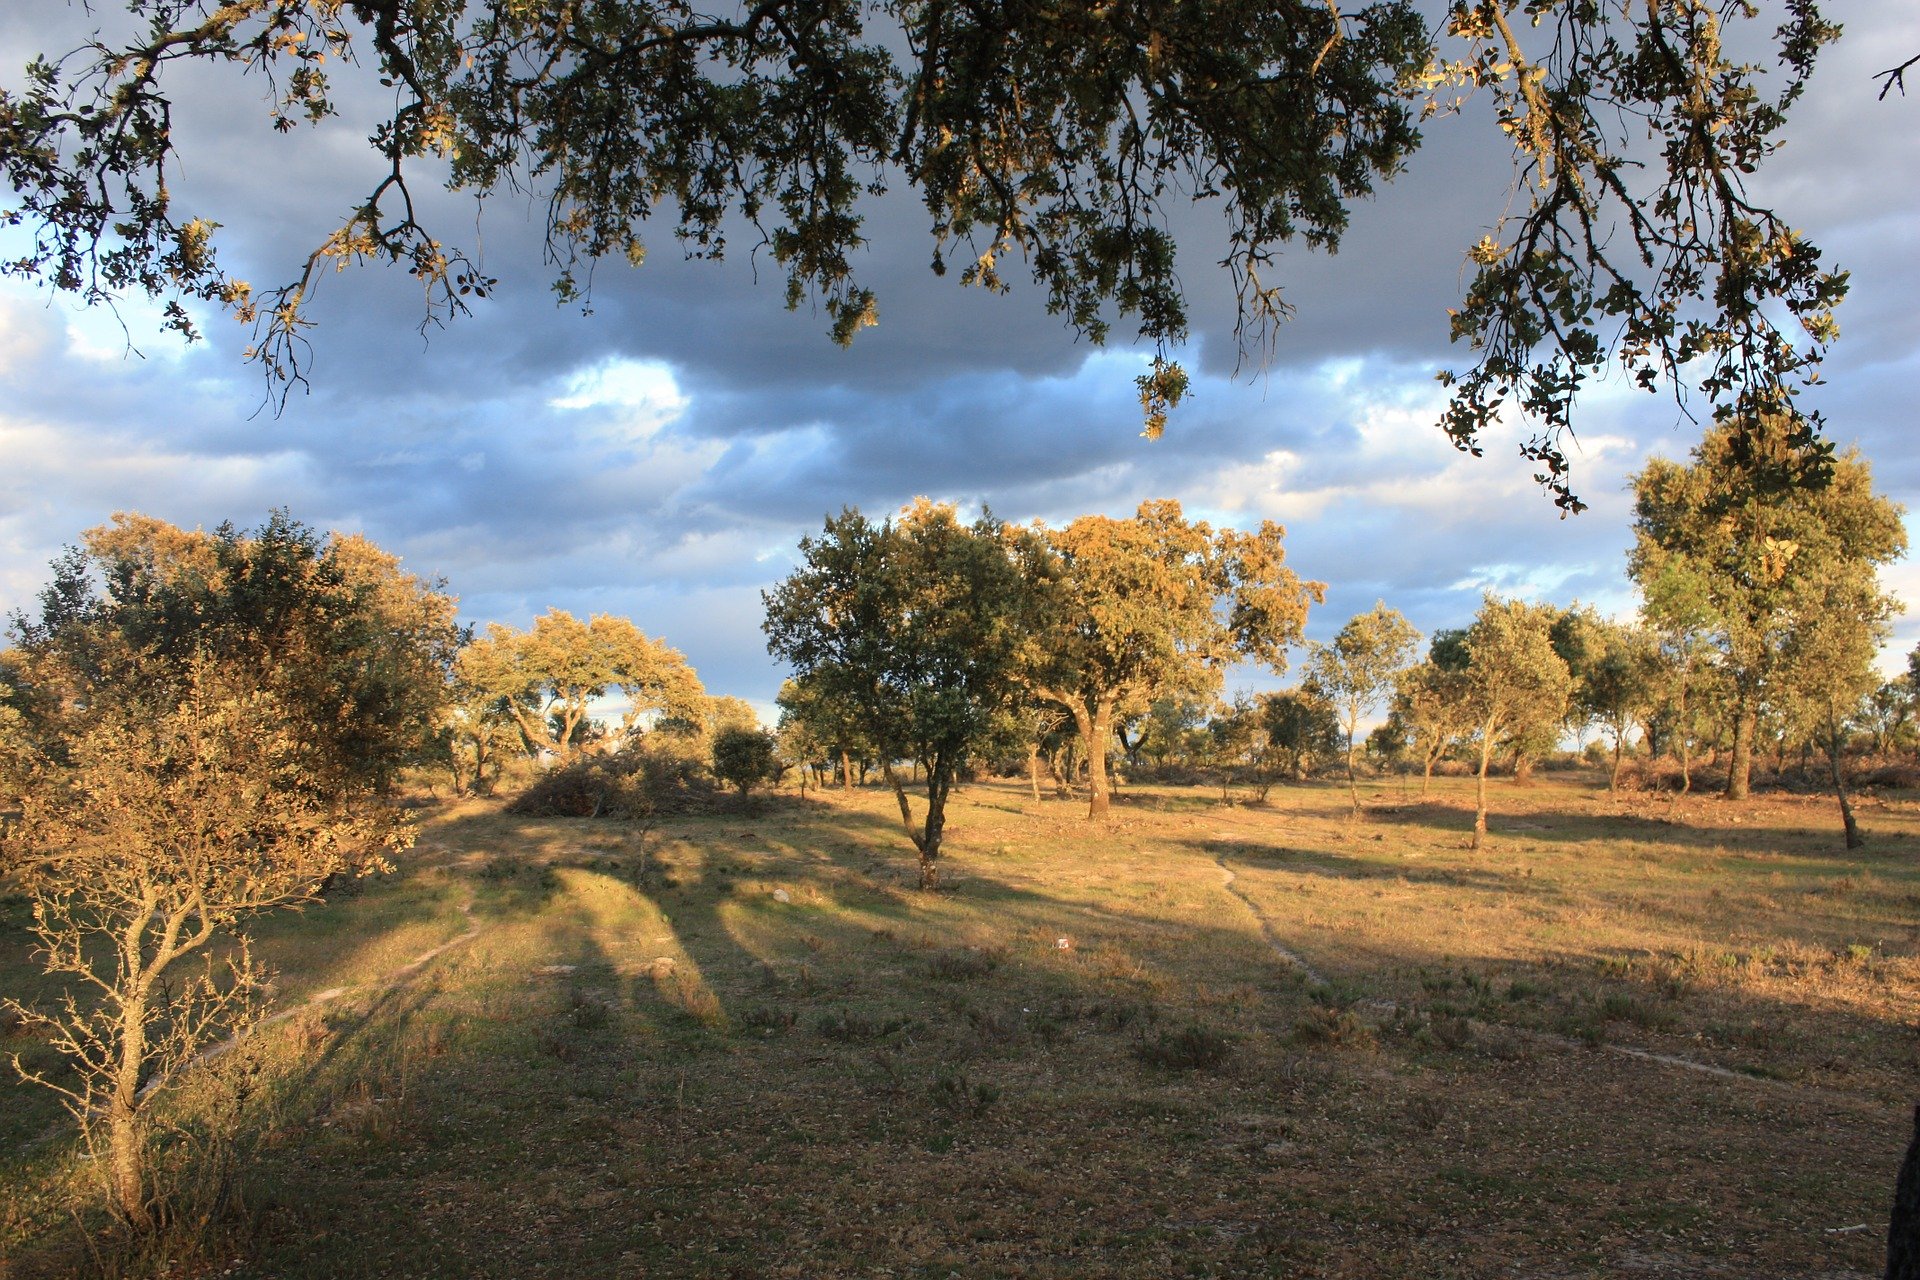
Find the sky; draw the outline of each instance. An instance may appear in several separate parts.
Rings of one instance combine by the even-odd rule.
[[[1265,362],[1236,361],[1231,290],[1207,249],[1218,220],[1204,207],[1184,212],[1181,272],[1192,306],[1194,391],[1159,441],[1143,440],[1132,380],[1148,357],[1122,341],[1101,349],[1075,339],[1030,286],[996,297],[932,276],[926,213],[909,191],[874,203],[857,271],[879,295],[879,323],[844,350],[831,344],[823,312],[783,310],[780,271],[741,238],[725,263],[686,261],[660,225],[643,267],[604,266],[588,313],[554,301],[540,256],[539,207],[442,194],[428,202],[450,241],[480,246],[499,290],[472,315],[422,335],[419,289],[402,271],[365,267],[325,278],[316,298],[309,390],[273,413],[239,325],[213,314],[195,346],[159,333],[146,303],[86,312],[16,282],[0,281],[0,609],[30,608],[59,550],[118,511],[139,511],[185,526],[256,525],[276,506],[319,528],[361,532],[458,596],[463,621],[524,626],[549,607],[624,615],[686,653],[711,693],[748,697],[768,715],[783,672],[764,650],[761,595],[795,567],[798,541],[845,505],[881,515],[922,494],[1019,522],[1130,513],[1142,500],[1171,497],[1215,524],[1284,523],[1291,566],[1329,588],[1307,629],[1318,640],[1382,599],[1426,631],[1467,624],[1487,589],[1631,616],[1629,478],[1651,456],[1683,457],[1700,431],[1670,399],[1603,384],[1579,408],[1576,487],[1591,509],[1562,521],[1515,451],[1520,429],[1490,436],[1482,459],[1455,453],[1435,426],[1443,398],[1433,373],[1466,357],[1447,343],[1447,313],[1467,282],[1464,254],[1508,204],[1511,170],[1485,117],[1434,120],[1408,171],[1358,207],[1337,257],[1289,249],[1280,274],[1296,313]],[[1907,0],[1858,0],[1756,188],[1853,276],[1825,383],[1803,399],[1873,462],[1878,490],[1920,510],[1920,446],[1911,431],[1920,353],[1920,99],[1876,101],[1874,73],[1920,51],[1920,8]],[[360,120],[275,136],[251,85],[204,78],[179,84],[184,165],[175,198],[219,221],[222,259],[257,285],[284,278],[377,176]],[[0,13],[0,83],[16,87],[29,52],[56,47],[81,10],[37,0]],[[1920,641],[1920,567],[1901,562],[1883,580],[1918,612],[1899,621],[1886,664]],[[1274,673],[1236,669],[1229,687],[1272,687]]]

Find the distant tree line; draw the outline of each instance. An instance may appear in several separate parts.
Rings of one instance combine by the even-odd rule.
[[[1356,815],[1360,767],[1419,768],[1423,795],[1442,762],[1462,762],[1477,776],[1474,845],[1486,834],[1486,781],[1498,766],[1519,778],[1570,740],[1602,759],[1614,791],[1629,760],[1686,791],[1709,760],[1730,799],[1748,795],[1756,752],[1771,750],[1778,775],[1792,757],[1806,776],[1815,757],[1838,801],[1848,844],[1862,840],[1849,798],[1849,761],[1915,747],[1920,648],[1908,674],[1883,682],[1874,662],[1900,604],[1878,584],[1877,569],[1906,551],[1901,507],[1873,493],[1869,467],[1857,453],[1812,458],[1792,420],[1778,416],[1711,428],[1686,464],[1654,459],[1635,479],[1635,543],[1627,566],[1642,600],[1637,620],[1608,619],[1593,608],[1488,597],[1468,626],[1436,632],[1421,657],[1419,632],[1385,603],[1348,621],[1328,644],[1307,644],[1301,679],[1291,689],[1221,700],[1227,666],[1250,661],[1282,674],[1324,585],[1300,580],[1284,563],[1283,531],[1269,522],[1252,534],[1187,520],[1176,502],[1146,502],[1130,520],[1088,515],[1060,529],[974,521],[922,500],[891,521],[845,511],[800,545],[803,567],[767,596],[769,647],[796,670],[779,697],[781,756],[821,780],[833,773],[845,787],[870,763],[893,785],[910,828],[915,826],[895,764],[910,761],[926,779],[925,814],[914,834],[925,884],[936,882],[940,812],[959,773],[995,766],[1020,768],[1038,796],[1043,762],[1057,792],[1084,783],[1091,818],[1108,812],[1115,750],[1129,769],[1204,775],[1263,800],[1274,783],[1341,760]],[[964,553],[972,567],[958,580],[926,559],[936,529],[944,557]]]

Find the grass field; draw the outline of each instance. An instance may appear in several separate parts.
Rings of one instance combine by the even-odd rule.
[[[286,1019],[258,1037],[245,1227],[171,1273],[243,1276],[760,1276],[1877,1277],[1892,1179],[1920,1085],[1920,802],[1891,795],[1863,802],[1868,849],[1845,853],[1830,799],[1609,798],[1590,775],[1542,775],[1531,788],[1497,787],[1490,848],[1467,851],[1468,784],[1442,780],[1428,802],[1396,781],[1369,788],[1365,819],[1350,820],[1343,785],[1276,788],[1270,806],[1221,805],[1216,791],[1127,788],[1110,823],[1088,824],[1079,805],[993,784],[962,791],[950,819],[946,892],[917,893],[910,853],[881,791],[771,800],[654,826],[516,819],[480,801],[424,809],[420,844],[395,876],[260,930]],[[42,1093],[6,1082],[0,1101],[0,1276],[98,1273],[79,1231],[88,1183],[63,1115]],[[0,920],[4,990],[36,991],[17,899]],[[44,1055],[12,1027],[0,1049]]]

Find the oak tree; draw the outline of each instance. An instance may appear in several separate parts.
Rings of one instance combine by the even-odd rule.
[[[1346,768],[1353,814],[1360,812],[1354,766],[1360,721],[1392,691],[1397,675],[1412,662],[1421,635],[1399,612],[1378,601],[1374,609],[1349,620],[1330,644],[1314,646],[1305,664],[1306,678],[1338,710],[1346,742]]]
[[[736,786],[743,796],[749,793],[753,786],[776,776],[776,747],[774,737],[763,729],[735,724],[723,727],[715,734],[712,748],[713,772],[723,782]]]
[[[1269,744],[1277,759],[1285,762],[1290,776],[1297,780],[1304,778],[1311,767],[1340,749],[1341,727],[1336,708],[1313,688],[1303,686],[1268,694],[1261,701],[1261,717]]]
[[[921,888],[936,888],[948,799],[966,760],[989,738],[1018,691],[1016,666],[1026,588],[990,516],[963,525],[953,508],[920,499],[893,519],[876,524],[852,509],[826,521],[821,535],[801,540],[802,566],[764,597],[769,651],[793,664],[797,682],[825,701],[843,708],[874,747],[919,860]],[[919,762],[924,777],[925,807],[918,822],[895,764],[902,760]]]
[[[1656,638],[1643,628],[1601,620],[1596,629],[1596,642],[1583,670],[1576,677],[1572,701],[1582,717],[1598,723],[1611,742],[1610,792],[1617,791],[1625,744],[1634,727],[1643,723],[1655,707],[1660,688],[1660,654]]]
[[[1793,608],[1794,620],[1782,643],[1775,695],[1787,719],[1800,733],[1816,742],[1828,761],[1829,775],[1840,811],[1846,847],[1853,850],[1865,844],[1849,794],[1846,773],[1846,747],[1854,716],[1880,682],[1874,666],[1880,647],[1891,633],[1890,619],[1902,608],[1898,600],[1881,590],[1870,565],[1839,561],[1800,575]]]
[[[1787,639],[1810,606],[1807,586],[1840,575],[1858,581],[1905,551],[1906,537],[1899,505],[1874,494],[1870,467],[1854,450],[1820,466],[1829,474],[1823,486],[1794,482],[1809,464],[1800,427],[1776,415],[1751,424],[1743,432],[1725,425],[1712,428],[1686,465],[1655,458],[1634,478],[1636,539],[1628,570],[1643,594],[1645,615],[1658,627],[1697,627],[1710,637],[1731,689],[1732,749],[1725,795],[1736,800],[1748,794],[1755,727],[1774,683]]]
[[[495,623],[461,650],[457,663],[461,681],[498,701],[514,719],[530,753],[550,752],[564,760],[573,754],[592,705],[598,699],[617,696],[627,702],[618,731],[627,736],[652,712],[699,720],[708,706],[697,676],[679,652],[645,635],[629,619],[598,614],[583,622],[564,610],[553,609],[537,618],[526,632]]]
[[[18,616],[5,663],[5,765],[20,808],[0,847],[4,868],[33,899],[32,933],[48,973],[73,982],[53,1008],[15,1009],[66,1057],[64,1071],[26,1075],[60,1093],[95,1153],[116,1215],[134,1229],[150,1229],[165,1210],[165,1190],[151,1179],[152,1102],[215,1039],[244,1032],[257,1015],[261,973],[252,962],[244,922],[257,912],[314,900],[335,876],[373,871],[410,838],[400,812],[381,796],[398,767],[419,755],[431,730],[455,638],[449,601],[364,542],[318,536],[281,514],[253,533],[184,531],[143,517],[121,517],[60,560],[36,616]]]
[[[1299,642],[1309,605],[1324,599],[1324,584],[1303,581],[1285,564],[1284,529],[1268,520],[1251,533],[1188,520],[1175,500],[1145,501],[1130,520],[1089,514],[1056,531],[1037,524],[1021,532],[1015,542],[1033,598],[1031,626],[1024,649],[1023,678],[1032,692],[1062,707],[1072,716],[1088,760],[1091,818],[1110,811],[1108,755],[1118,708],[1156,698],[1209,696],[1218,689],[1224,665],[1241,656],[1284,670],[1286,647]]]
[[[1471,848],[1481,848],[1486,832],[1486,783],[1490,761],[1497,744],[1559,723],[1565,712],[1572,680],[1566,664],[1553,647],[1551,631],[1558,612],[1550,606],[1496,598],[1489,593],[1464,638],[1467,660],[1462,672],[1464,697],[1478,751],[1476,809]]]

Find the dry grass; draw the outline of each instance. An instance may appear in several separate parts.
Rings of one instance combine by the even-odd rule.
[[[1466,851],[1465,783],[1439,783],[1432,803],[1382,785],[1356,824],[1340,787],[1275,788],[1270,807],[1221,807],[1205,789],[1125,792],[1111,823],[1088,825],[1076,806],[987,785],[956,798],[946,893],[915,893],[911,860],[878,790],[666,822],[648,837],[616,824],[513,818],[473,803],[436,810],[414,860],[394,879],[264,931],[285,997],[359,984],[269,1032],[253,1121],[261,1135],[246,1223],[212,1269],[235,1276],[1091,1276],[1236,1275],[1484,1277],[1876,1275],[1885,1208],[1915,1086],[1920,997],[1920,823],[1908,801],[1868,802],[1869,850],[1847,855],[1820,800],[1608,799],[1583,778],[1499,790],[1491,848]],[[68,1212],[87,1195],[54,1110],[10,1084],[0,1107],[0,1276],[86,1270]],[[482,930],[391,989],[376,980],[466,928],[465,901]],[[15,904],[7,908],[0,981],[29,987]],[[1713,1076],[1620,1049],[1725,1069]]]

